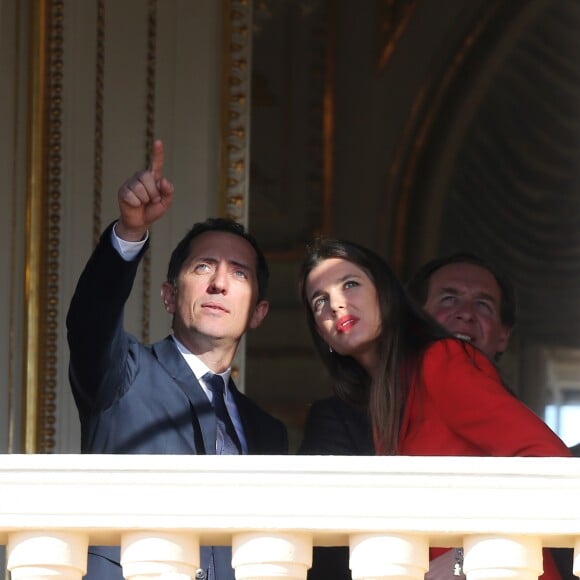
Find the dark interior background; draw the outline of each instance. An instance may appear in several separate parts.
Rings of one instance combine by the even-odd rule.
[[[297,441],[309,402],[330,393],[328,381],[312,352],[296,290],[297,271],[306,242],[319,232],[349,238],[372,247],[388,259],[403,281],[428,259],[455,251],[472,251],[500,266],[515,282],[519,298],[518,323],[508,352],[500,364],[507,379],[529,405],[542,416],[546,404],[565,395],[573,403],[580,389],[576,349],[580,347],[580,302],[577,297],[580,278],[580,35],[580,4],[575,0],[449,0],[438,2],[415,0],[352,2],[346,0],[256,1],[253,28],[250,228],[267,247],[272,269],[272,310],[265,324],[247,338],[247,391],[287,421]]]

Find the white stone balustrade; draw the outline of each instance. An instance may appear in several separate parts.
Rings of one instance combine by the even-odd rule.
[[[428,547],[464,546],[467,580],[529,580],[541,573],[541,547],[575,547],[574,572],[580,575],[580,459],[531,458],[196,456],[4,455],[0,467],[0,544],[7,545],[7,564],[14,580],[80,580],[87,564],[87,545],[121,545],[125,577],[135,580],[188,580],[199,566],[199,545],[231,545],[238,580],[303,580],[311,563],[313,545],[350,545],[353,576],[356,580],[421,579],[428,566]]]

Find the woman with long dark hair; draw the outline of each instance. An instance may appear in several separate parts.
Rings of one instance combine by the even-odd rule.
[[[307,314],[307,320],[316,349],[330,375],[335,393],[342,401],[367,409],[372,429],[375,451],[378,455],[505,456],[571,456],[569,450],[544,422],[506,389],[493,363],[484,354],[468,343],[451,335],[415,305],[385,261],[372,251],[355,243],[322,238],[312,245],[301,270],[300,291]],[[544,579],[560,577],[550,560],[546,561]]]

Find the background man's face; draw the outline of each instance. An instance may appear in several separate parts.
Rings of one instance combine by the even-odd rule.
[[[501,298],[501,290],[493,274],[484,268],[473,264],[460,262],[445,265],[434,272],[430,277],[427,298],[422,308],[451,333],[470,342],[484,352],[490,359],[507,348],[510,332],[509,328],[501,322],[500,316]]]

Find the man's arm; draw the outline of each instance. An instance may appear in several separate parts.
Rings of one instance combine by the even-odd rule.
[[[147,243],[137,258],[131,261],[124,260],[113,246],[111,239],[112,223],[105,231],[87,263],[79,279],[68,310],[66,322],[70,356],[69,376],[78,409],[92,411],[106,407],[114,398],[123,381],[124,369],[128,351],[128,338],[123,328],[123,315],[125,303],[129,297],[139,264]]]
[[[102,409],[109,405],[127,380],[127,363],[129,338],[123,328],[123,313],[125,304],[130,294],[140,259],[147,246],[146,242],[134,260],[126,261],[112,245],[112,224],[104,233],[80,277],[68,311],[67,326],[70,355],[69,374],[77,405],[86,410]],[[162,141],[155,141],[150,169],[136,173],[121,186],[118,193],[119,217],[115,225],[116,235],[123,240],[130,242],[144,239],[150,226],[166,212],[172,202],[173,186],[162,174],[164,156]]]

